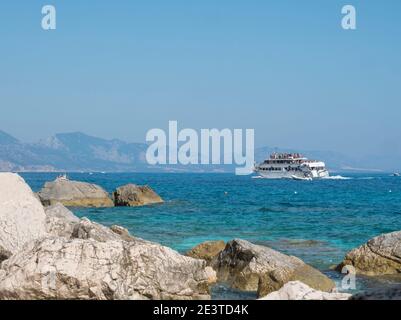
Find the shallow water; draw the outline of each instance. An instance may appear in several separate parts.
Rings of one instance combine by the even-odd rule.
[[[206,240],[242,238],[257,243],[267,245],[283,252],[297,256],[324,272],[337,281],[342,280],[336,272],[330,271],[330,267],[340,262],[347,251],[382,233],[401,230],[401,177],[392,177],[387,174],[343,174],[330,179],[313,181],[271,180],[225,174],[147,174],[142,173],[102,174],[70,173],[69,178],[98,184],[110,192],[117,187],[127,183],[148,184],[166,200],[164,204],[144,207],[128,208],[98,208],[72,209],[79,217],[84,216],[106,225],[118,224],[128,228],[133,235],[157,242],[183,252],[197,244]],[[22,175],[34,190],[38,191],[46,181],[52,180],[58,175],[51,173],[26,173]],[[384,280],[360,278],[356,285],[359,289],[374,286],[383,286],[394,279]],[[233,292],[229,292],[223,287],[217,287],[215,297],[232,297]]]

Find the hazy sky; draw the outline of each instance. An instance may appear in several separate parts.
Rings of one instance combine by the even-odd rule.
[[[206,0],[54,1],[56,0],[0,1],[0,128],[22,140],[33,141],[59,132],[82,131],[96,136],[142,142],[148,129],[157,127],[166,128],[169,120],[178,120],[181,127],[204,128],[255,128],[256,144],[305,149],[322,149],[352,153],[401,152],[401,0],[330,1]],[[346,31],[341,28],[341,9],[344,4],[354,4],[357,10],[357,31]],[[44,4],[54,4],[57,10],[57,31],[41,30],[41,9]]]

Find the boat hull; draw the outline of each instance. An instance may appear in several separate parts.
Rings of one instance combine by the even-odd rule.
[[[257,173],[264,178],[269,179],[294,179],[294,177],[299,178],[299,180],[303,180],[305,177],[305,173],[303,172],[294,172],[296,173],[289,171],[272,171],[256,170],[256,174]],[[312,178],[315,179],[320,179],[329,177],[329,172],[326,170],[321,170],[319,171],[315,170],[311,170],[310,173]]]

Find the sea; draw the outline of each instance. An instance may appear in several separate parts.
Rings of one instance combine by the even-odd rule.
[[[401,230],[401,178],[382,173],[341,173],[326,179],[310,181],[276,180],[263,179],[257,176],[237,176],[233,174],[215,173],[67,173],[70,179],[98,184],[110,193],[119,186],[129,183],[151,186],[166,202],[162,204],[139,207],[92,208],[70,208],[78,217],[85,217],[108,226],[116,224],[125,227],[135,236],[162,244],[183,253],[199,243],[209,240],[229,240],[240,238],[296,256],[324,273],[334,280],[341,289],[345,276],[333,270],[333,266],[339,264],[348,251],[364,243],[371,238],[384,233]],[[401,279],[395,276],[375,277],[367,277],[357,276],[355,283],[357,288],[351,289],[351,293],[373,288],[379,288],[401,283]],[[230,289],[225,284],[219,284],[212,288],[212,298],[217,299],[254,299],[257,294],[253,292],[245,293]],[[40,190],[46,181],[51,181],[58,177],[58,173],[23,173],[22,176],[35,192]]]

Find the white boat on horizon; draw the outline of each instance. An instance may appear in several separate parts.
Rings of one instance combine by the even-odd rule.
[[[329,173],[323,161],[314,160],[310,160],[298,153],[272,153],[270,157],[261,163],[256,165],[254,171],[261,175],[262,177],[270,179],[282,179],[309,180],[329,177]]]

